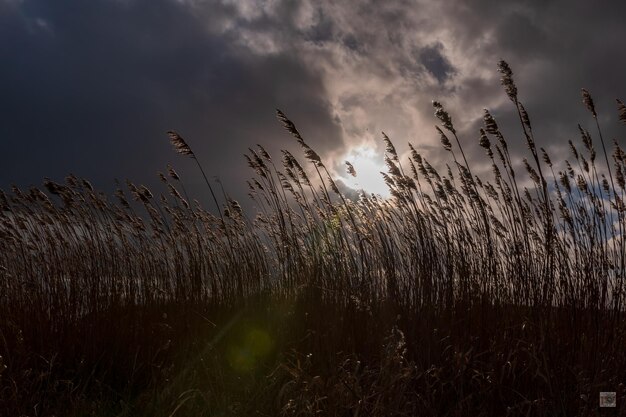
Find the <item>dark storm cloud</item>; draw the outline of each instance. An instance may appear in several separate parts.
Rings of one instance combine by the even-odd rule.
[[[454,70],[450,63],[445,56],[443,56],[441,52],[443,48],[442,43],[436,43],[436,44],[422,48],[418,54],[418,61],[422,63],[427,70],[436,78],[439,83],[446,81],[452,74]]]
[[[250,146],[260,142],[272,151],[295,145],[274,119],[274,107],[281,108],[292,118],[306,138],[345,180],[343,162],[351,147],[364,146],[381,150],[380,130],[387,132],[403,152],[409,139],[436,161],[443,157],[434,128],[431,99],[441,100],[452,115],[472,160],[485,160],[476,143],[483,108],[490,108],[509,137],[513,151],[521,156],[525,149],[512,107],[499,85],[496,63],[501,57],[511,63],[522,99],[534,124],[539,144],[556,152],[557,161],[567,140],[577,136],[577,122],[592,126],[580,99],[580,87],[589,88],[597,102],[607,137],[624,137],[615,120],[613,98],[626,96],[626,56],[624,49],[626,4],[614,0],[598,5],[582,1],[399,1],[395,2],[250,0],[98,0],[90,1],[0,0],[0,136],[1,152],[0,185],[39,183],[43,176],[58,178],[72,172],[92,178],[97,185],[107,188],[114,177],[153,182],[153,173],[172,160],[194,184],[200,182],[188,161],[176,157],[170,150],[163,131],[177,128],[195,148],[210,175],[219,175],[229,189],[236,189],[249,174],[240,155]]]
[[[258,56],[233,43],[227,34],[219,36],[206,27],[218,24],[219,14],[228,12],[228,8],[212,7],[210,16],[199,15],[190,7],[166,0],[146,1],[66,1],[60,2],[32,1],[1,3],[0,28],[1,56],[9,58],[0,66],[2,167],[0,177],[2,188],[14,182],[20,185],[40,184],[43,177],[62,178],[70,172],[91,178],[99,186],[111,188],[115,176],[153,184],[156,172],[171,160],[185,168],[189,161],[180,160],[170,149],[164,131],[174,128],[186,136],[212,175],[219,175],[230,186],[247,175],[242,155],[246,148],[258,142],[278,141],[291,144],[274,117],[275,107],[285,107],[289,115],[302,121],[302,126],[312,131],[312,139],[331,149],[341,144],[329,111],[320,79],[297,60],[287,55]],[[197,182],[195,172],[189,170],[190,182]]]
[[[593,4],[584,2],[560,2],[552,1],[545,3],[528,3],[515,10],[501,10],[498,24],[493,33],[494,53],[507,60],[513,67],[521,98],[530,114],[539,144],[550,150],[554,160],[559,161],[570,157],[567,145],[568,138],[578,142],[577,122],[595,133],[595,127],[589,114],[581,102],[581,87],[588,88],[594,96],[606,137],[624,139],[624,129],[617,124],[614,98],[626,96],[626,81],[621,75],[626,69],[626,55],[617,51],[624,51],[622,39],[626,36],[626,30],[620,17],[626,10],[622,2],[610,2],[605,4],[606,8],[602,9]],[[507,100],[492,109],[509,132],[515,152],[520,155],[527,154],[512,103]]]

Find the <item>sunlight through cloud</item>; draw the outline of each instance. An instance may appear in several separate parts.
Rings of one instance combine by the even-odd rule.
[[[378,194],[385,197],[389,195],[388,189],[380,173],[386,171],[382,156],[373,148],[365,143],[361,145],[351,148],[343,159],[353,165],[356,172],[356,177],[349,175],[345,175],[341,177],[347,186],[357,190],[363,190],[368,193]]]

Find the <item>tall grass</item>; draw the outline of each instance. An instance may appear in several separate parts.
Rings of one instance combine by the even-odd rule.
[[[189,198],[178,173],[171,167],[160,177],[163,187],[158,193],[129,181],[118,189],[113,202],[85,181],[70,175],[62,185],[46,179],[44,187],[0,193],[0,405],[14,415],[49,415],[60,410],[121,414],[249,415],[253,412],[292,415],[506,415],[584,415],[595,412],[598,390],[619,390],[618,402],[626,399],[619,378],[626,373],[624,311],[626,154],[617,142],[609,155],[591,94],[583,89],[582,99],[590,114],[591,132],[579,125],[582,146],[570,142],[571,158],[557,165],[540,145],[506,62],[499,62],[502,84],[516,111],[529,156],[518,170],[506,139],[492,114],[485,109],[482,129],[472,138],[460,136],[443,104],[433,101],[442,146],[450,155],[449,163],[437,170],[411,143],[408,157],[399,154],[390,138],[383,133],[390,199],[361,192],[358,200],[345,197],[321,158],[285,114],[277,110],[278,119],[303,150],[304,160],[287,151],[271,156],[261,145],[245,155],[254,176],[247,184],[259,211],[245,214],[239,203],[207,183],[216,208],[207,211]],[[245,373],[217,347],[244,321],[260,324],[272,340],[271,355],[256,358]],[[464,147],[482,146],[493,172],[484,178],[473,174],[479,161],[468,161]],[[177,132],[168,132],[175,149],[184,156],[197,158],[188,142]],[[618,100],[619,121],[626,123],[626,106]],[[348,173],[359,176],[349,162]]]

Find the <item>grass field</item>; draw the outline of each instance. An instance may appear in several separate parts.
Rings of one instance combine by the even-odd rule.
[[[392,197],[384,198],[362,193],[357,200],[343,195],[318,154],[282,111],[277,118],[301,146],[304,159],[285,151],[271,156],[260,146],[245,155],[254,176],[247,185],[259,212],[247,213],[219,185],[205,181],[216,207],[202,208],[191,199],[174,167],[159,176],[164,186],[158,191],[128,182],[110,199],[82,179],[70,176],[61,184],[46,179],[44,187],[0,193],[0,415],[13,416],[444,416],[597,416],[599,391],[617,391],[617,414],[626,415],[626,402],[625,239],[626,154],[618,144],[605,141],[591,95],[583,89],[583,104],[589,111],[588,129],[580,127],[580,143],[571,143],[569,162],[554,162],[535,139],[528,113],[520,101],[509,65],[499,62],[502,84],[520,118],[519,130],[529,148],[521,170],[515,170],[506,140],[493,116],[485,110],[483,127],[474,138],[459,138],[450,115],[439,102],[433,102],[441,143],[449,155],[448,165],[436,168],[412,145],[410,158],[403,158],[383,133],[388,171],[382,174]],[[168,132],[177,153],[198,161],[189,143],[176,132]],[[463,147],[484,147],[484,161],[467,161]],[[492,165],[491,175],[477,177],[472,164]],[[626,106],[618,100],[618,120],[626,124]],[[200,162],[198,174],[207,177]],[[347,163],[349,174],[359,174]]]

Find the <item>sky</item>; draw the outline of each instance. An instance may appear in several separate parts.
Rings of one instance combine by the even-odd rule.
[[[626,2],[562,0],[520,1],[364,1],[214,0],[0,0],[0,187],[40,185],[45,176],[61,182],[69,172],[88,179],[99,189],[112,192],[115,178],[158,187],[157,174],[171,162],[200,201],[207,199],[201,176],[190,160],[173,152],[165,131],[176,129],[193,148],[209,176],[218,178],[234,197],[245,196],[245,180],[252,175],[242,155],[259,142],[278,159],[280,148],[299,154],[298,146],[275,118],[275,108],[281,109],[296,125],[308,143],[322,156],[333,175],[355,188],[384,192],[378,172],[384,169],[382,130],[393,140],[401,153],[407,152],[408,141],[436,164],[445,163],[435,128],[432,100],[441,101],[452,116],[465,150],[477,172],[490,168],[477,140],[484,107],[495,115],[518,160],[526,150],[511,104],[500,85],[496,65],[501,58],[511,65],[521,98],[530,115],[539,145],[547,148],[555,160],[567,158],[567,140],[578,138],[577,124],[592,128],[592,120],[581,102],[580,88],[587,88],[593,96],[607,137],[623,143],[625,128],[617,123],[615,98],[626,99]],[[344,160],[352,161],[359,175],[354,181],[345,172]]]

